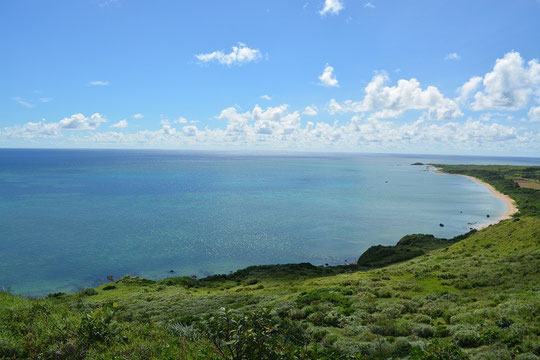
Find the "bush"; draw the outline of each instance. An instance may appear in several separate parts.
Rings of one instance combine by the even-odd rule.
[[[210,340],[219,354],[226,359],[271,359],[289,357],[299,346],[304,346],[310,341],[303,328],[287,319],[274,316],[266,309],[252,311],[242,314],[229,309],[221,308],[216,315],[210,317],[198,323],[201,333]]]
[[[472,330],[460,330],[454,334],[454,339],[456,342],[456,344],[462,347],[467,348],[477,347],[481,344],[481,340],[480,336],[476,331]]]
[[[495,324],[500,328],[506,328],[510,327],[513,323],[513,319],[512,321],[511,319],[504,317],[501,318],[495,321]]]
[[[95,289],[91,288],[88,288],[81,291],[80,294],[86,296],[93,296],[98,294],[98,293]]]
[[[397,340],[396,340],[392,354],[395,357],[405,357],[409,355],[410,355],[412,348],[411,344],[407,341],[404,339],[399,339]]]
[[[299,296],[296,300],[297,306],[303,307],[308,305],[327,302],[336,305],[344,307],[349,307],[352,305],[352,301],[350,300],[340,292],[333,289],[325,288],[320,288],[322,289],[317,289]]]
[[[188,288],[199,287],[201,286],[198,280],[188,277],[172,277],[160,281],[159,283],[164,284],[168,286],[182,286]]]
[[[248,286],[257,284],[258,282],[259,284],[259,280],[257,279],[250,279],[244,282],[244,286]]]
[[[435,342],[431,344],[425,349],[420,348],[422,347],[413,347],[410,359],[413,360],[465,360],[469,358],[458,346],[444,342]]]
[[[85,316],[82,320],[78,333],[81,340],[85,343],[89,345],[99,342],[109,343],[119,335],[121,330],[115,319],[114,320],[118,305],[116,302],[106,305]]]
[[[104,291],[116,289],[116,286],[114,285],[107,285],[103,287],[103,289]]]
[[[430,338],[434,336],[435,335],[435,331],[433,327],[429,325],[421,324],[423,325],[418,325],[413,328],[413,330],[414,334],[420,337],[425,338]]]

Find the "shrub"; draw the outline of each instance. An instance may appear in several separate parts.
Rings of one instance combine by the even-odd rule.
[[[168,286],[182,286],[188,288],[199,287],[201,286],[198,280],[188,277],[172,277],[160,281],[159,283],[164,284]],[[158,287],[158,291],[163,289]]]
[[[426,324],[431,324],[432,322],[431,316],[430,318],[429,316],[422,314],[418,314],[414,317],[414,321],[419,323]]]
[[[91,288],[88,288],[81,291],[80,294],[86,296],[93,296],[98,294],[98,293],[95,289]]]
[[[115,301],[113,304],[109,304],[97,309],[93,312],[88,314],[82,319],[78,333],[83,342],[90,345],[97,342],[109,343],[110,342],[119,335],[121,330],[115,319],[114,320],[118,305]]]
[[[425,338],[429,338],[434,336],[435,335],[435,331],[433,327],[429,325],[422,324],[414,327],[413,330],[414,334],[420,337]]]
[[[495,321],[495,324],[500,328],[506,328],[510,327],[513,323],[513,320],[505,317],[503,317]]]
[[[67,294],[63,293],[64,292],[57,292],[55,293],[51,293],[46,296],[48,298],[59,298]]]
[[[103,289],[104,291],[116,289],[116,286],[114,285],[107,285],[103,287]]]
[[[537,356],[531,353],[527,353],[523,354],[517,355],[515,359],[518,360],[537,360],[538,358]]]
[[[404,339],[400,339],[396,340],[392,354],[395,357],[405,357],[409,355],[412,349],[412,347],[410,343]]]
[[[259,284],[259,280],[257,279],[249,279],[244,282],[244,286],[248,286],[257,284],[258,282]]]
[[[454,339],[459,346],[466,348],[478,347],[480,344],[481,340],[480,336],[476,331],[472,330],[460,330],[454,334]]]
[[[328,333],[328,331],[324,329],[316,329],[312,331],[311,335],[314,341],[319,342],[321,342]]]
[[[414,347],[412,350],[410,359],[413,360],[465,360],[469,358],[458,346],[444,342],[435,342],[431,344],[425,349],[420,348],[422,347]]]
[[[229,309],[221,308],[216,314],[198,323],[201,333],[210,340],[217,352],[226,359],[270,359],[286,357],[294,352],[298,346],[307,344],[308,338],[304,330],[296,323],[274,316],[267,309],[257,310],[242,314]]]

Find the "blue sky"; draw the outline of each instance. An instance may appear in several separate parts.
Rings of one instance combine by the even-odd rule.
[[[306,150],[522,155],[540,156],[540,140],[540,0],[489,1],[287,0],[259,1],[156,1],[102,0],[56,1],[5,0],[0,3],[0,35],[2,42],[0,97],[0,147],[57,147]]]

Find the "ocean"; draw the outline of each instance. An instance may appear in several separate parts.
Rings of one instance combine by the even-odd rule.
[[[376,244],[393,245],[404,235],[412,233],[429,233],[441,237],[450,237],[467,232],[472,223],[476,225],[505,214],[506,205],[484,187],[465,177],[437,173],[411,163],[539,164],[539,158],[505,158],[372,154],[262,154],[134,150],[76,150],[0,149],[0,289],[17,294],[40,296],[57,291],[72,292],[104,282],[109,274],[117,278],[127,274],[156,279],[172,276],[204,276],[232,271],[251,265],[302,262],[340,264],[353,262],[369,247]]]

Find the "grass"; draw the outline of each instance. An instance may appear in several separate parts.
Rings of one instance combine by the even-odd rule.
[[[442,170],[470,175],[483,173],[483,179],[516,199],[518,206],[529,205],[518,217],[451,240],[437,239],[428,235],[404,236],[395,247],[373,247],[360,257],[359,265],[324,267],[302,264],[250,267],[229,275],[214,276],[198,280],[187,278],[171,278],[159,281],[128,277],[74,294],[54,294],[44,299],[29,299],[0,292],[0,359],[211,359],[232,358],[287,359],[345,359],[350,358],[373,359],[403,358],[418,359],[534,359],[540,356],[540,296],[540,221],[535,190],[510,187],[511,178],[538,173],[517,167],[472,167],[459,166]],[[404,248],[415,254],[414,258],[402,257]]]

